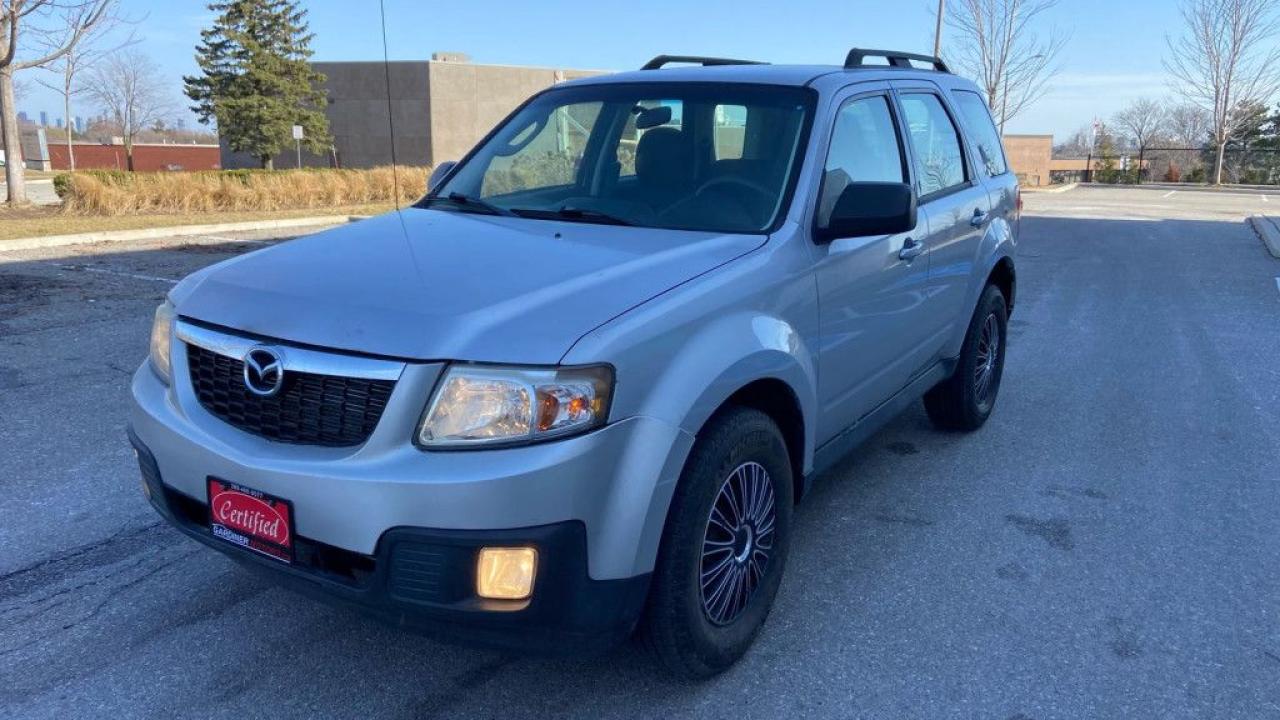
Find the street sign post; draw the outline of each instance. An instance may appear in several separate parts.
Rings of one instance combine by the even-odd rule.
[[[301,162],[300,144],[302,139],[304,139],[304,128],[299,125],[292,125],[292,136],[295,141],[296,151],[296,167],[300,169],[302,167]]]

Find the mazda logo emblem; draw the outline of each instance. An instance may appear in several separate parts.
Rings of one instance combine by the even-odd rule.
[[[282,388],[284,381],[283,359],[277,350],[263,346],[257,346],[248,351],[243,360],[243,378],[246,389],[253,394],[263,397],[275,396]]]

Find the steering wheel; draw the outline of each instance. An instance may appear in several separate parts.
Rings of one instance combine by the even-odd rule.
[[[756,182],[748,179],[736,176],[721,176],[723,177],[712,178],[698,187],[694,194],[699,195],[709,189],[722,185],[731,185],[746,188],[759,194],[770,200],[774,198],[776,192]]]

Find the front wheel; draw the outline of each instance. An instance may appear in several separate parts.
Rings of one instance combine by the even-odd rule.
[[[938,384],[925,395],[924,402],[927,413],[935,425],[941,429],[965,431],[977,430],[987,421],[994,407],[1001,381],[1004,364],[1007,327],[1007,304],[1002,292],[994,285],[988,285],[982,295],[970,323],[955,371],[951,377]]]
[[[700,433],[676,489],[655,568],[651,592],[639,636],[673,676],[704,679],[728,668],[746,652],[766,619],[781,581],[789,546],[792,503],[792,470],[782,434],[766,414],[748,408],[731,408],[716,415]]]

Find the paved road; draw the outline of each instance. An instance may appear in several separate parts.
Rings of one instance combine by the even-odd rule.
[[[53,188],[52,180],[46,179],[28,179],[25,184],[29,202],[38,205],[56,205],[61,202]],[[0,201],[7,197],[7,184],[0,181]],[[0,177],[4,173],[0,172]]]
[[[1166,201],[1148,191],[1084,191],[1028,198],[1018,303],[1001,402],[989,426],[971,437],[934,432],[918,408],[907,413],[822,479],[797,516],[797,542],[776,609],[752,654],[726,675],[701,685],[671,684],[630,646],[601,658],[545,660],[442,645],[288,594],[159,524],[142,498],[122,430],[128,376],[144,355],[149,313],[174,277],[250,246],[137,244],[101,252],[0,255],[0,717],[579,717],[891,717],[895,718],[1272,717],[1280,714],[1280,428],[1280,267],[1240,221],[1249,208],[1167,209],[1176,220],[1139,219]]]

